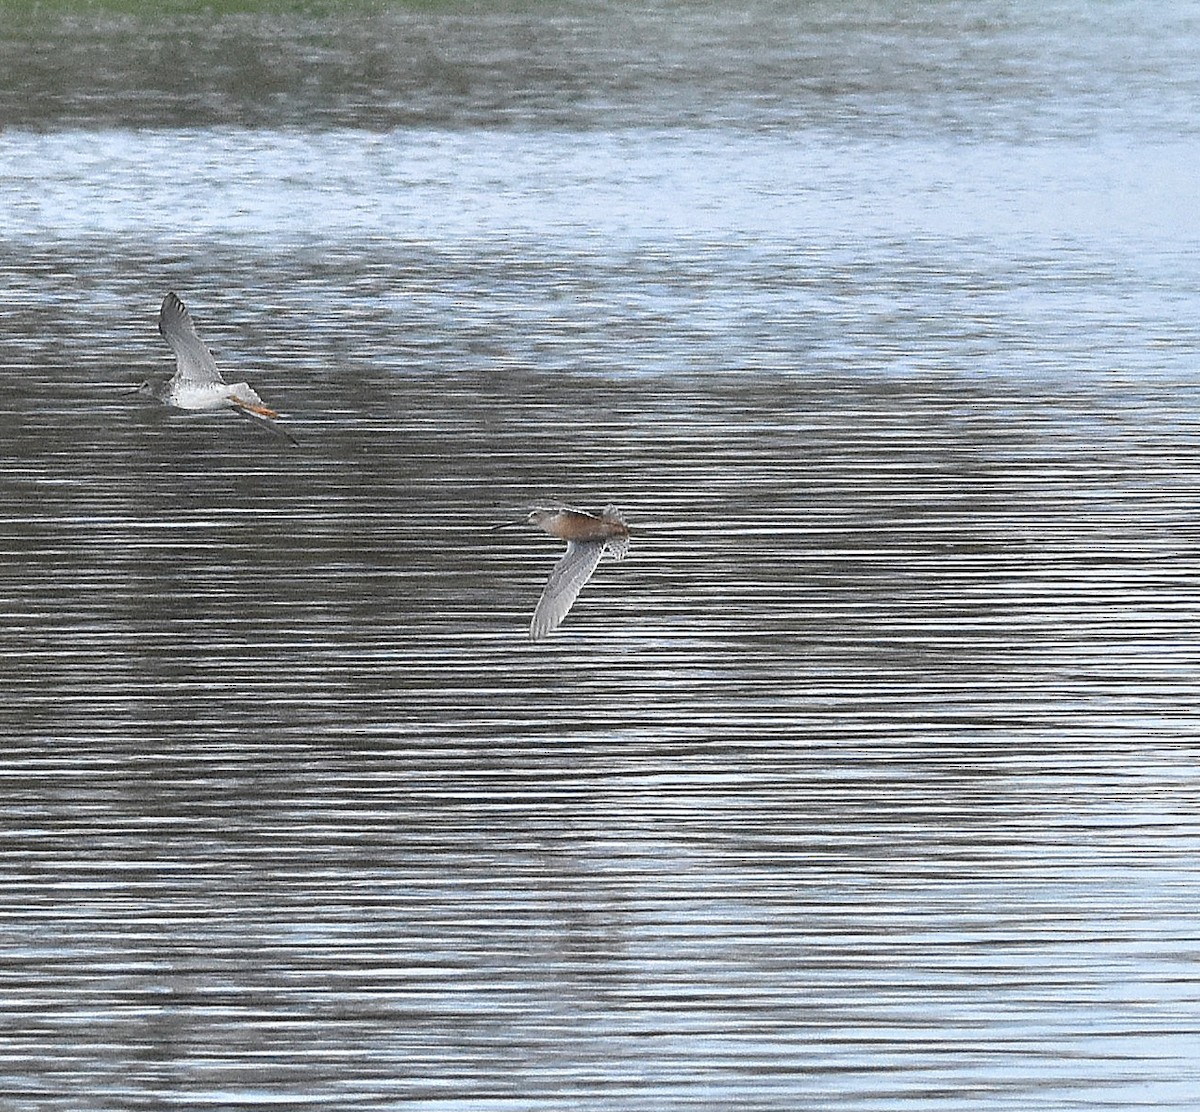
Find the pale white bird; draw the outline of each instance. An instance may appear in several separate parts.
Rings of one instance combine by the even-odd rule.
[[[198,335],[190,314],[175,292],[169,292],[164,299],[159,313],[159,330],[176,357],[176,373],[164,382],[145,381],[137,388],[137,392],[150,395],[166,405],[189,411],[208,411],[229,408],[255,419],[276,433],[296,443],[295,438],[277,423],[278,413],[265,405],[257,393],[246,383],[226,384],[210,352]]]
[[[536,509],[528,515],[527,521],[551,535],[567,542],[567,550],[552,570],[535,610],[530,627],[530,638],[536,641],[545,637],[561,624],[603,556],[619,560],[625,556],[629,544],[630,530],[615,507],[609,505],[598,515],[565,507]]]

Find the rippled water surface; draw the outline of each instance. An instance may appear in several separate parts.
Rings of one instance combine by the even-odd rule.
[[[1200,831],[1197,492],[1200,487],[1200,145],[1196,5],[874,3],[426,7],[254,12],[0,9],[0,607],[3,613],[0,780],[0,1104],[11,1110],[218,1107],[498,1109],[1193,1109],[1200,1100]],[[165,290],[179,291],[224,369],[285,414],[298,448],[234,417],[175,415],[128,391],[172,366],[155,320]],[[634,539],[624,562],[603,562],[559,632],[532,645],[527,623],[560,543],[492,525],[557,500],[625,511]]]

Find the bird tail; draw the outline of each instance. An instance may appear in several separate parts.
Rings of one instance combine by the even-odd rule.
[[[233,394],[230,400],[236,406],[257,416],[270,419],[277,419],[279,414],[262,403],[260,399],[248,400]]]
[[[234,408],[245,417],[266,428],[273,434],[298,447],[299,441],[292,433],[277,422],[279,413],[264,405],[252,389],[239,387],[239,393],[230,396],[230,401]]]
[[[620,560],[625,557],[629,549],[630,539],[628,535],[624,536],[609,538],[605,543],[604,548],[602,553],[605,557],[616,560]]]
[[[603,556],[616,560],[620,560],[624,558],[629,548],[630,538],[626,521],[615,505],[610,504],[605,506],[600,515],[602,521],[622,526],[626,531],[622,535],[611,537],[606,541],[603,551]]]

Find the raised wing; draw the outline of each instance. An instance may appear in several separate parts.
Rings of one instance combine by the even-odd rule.
[[[176,378],[182,382],[193,384],[223,383],[223,379],[211,354],[198,335],[188,310],[174,292],[169,292],[164,299],[159,315],[159,331],[174,353],[177,365]]]
[[[573,542],[568,543],[566,552],[555,566],[535,610],[531,624],[530,637],[535,641],[545,637],[563,621],[584,585],[590,579],[605,549],[605,541]]]

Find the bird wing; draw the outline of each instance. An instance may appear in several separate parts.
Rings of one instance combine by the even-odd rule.
[[[177,365],[176,378],[189,384],[223,383],[223,379],[211,354],[198,335],[188,310],[174,292],[169,292],[164,299],[159,315],[159,331],[174,353]]]
[[[554,567],[533,615],[530,631],[531,639],[536,641],[544,637],[561,623],[598,564],[605,547],[605,541],[576,542],[568,542],[567,551]]]

